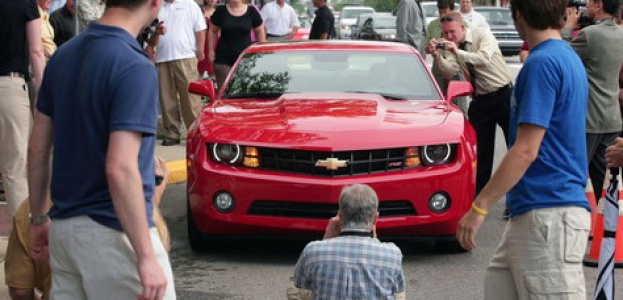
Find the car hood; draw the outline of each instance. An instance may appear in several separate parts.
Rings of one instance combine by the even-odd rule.
[[[206,142],[236,143],[263,146],[278,144],[282,147],[306,147],[337,150],[344,145],[351,148],[370,147],[370,143],[378,148],[404,146],[406,140],[428,141],[447,142],[447,138],[453,136],[456,141],[462,130],[464,117],[443,100],[418,101],[414,100],[388,100],[376,94],[342,93],[294,93],[285,95],[275,100],[259,100],[247,99],[221,100],[205,108],[201,116],[200,129]],[[453,122],[447,122],[450,114],[456,115]],[[441,126],[450,123],[457,126]]]

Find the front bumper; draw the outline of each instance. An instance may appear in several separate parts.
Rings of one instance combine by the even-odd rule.
[[[215,163],[206,157],[204,149],[192,156],[196,159],[189,160],[188,179],[188,191],[190,211],[198,229],[203,233],[214,236],[290,236],[321,235],[325,230],[329,216],[333,215],[337,209],[337,203],[341,190],[345,186],[357,183],[369,184],[377,193],[382,207],[386,204],[406,203],[414,209],[410,213],[403,209],[397,214],[384,214],[382,209],[377,225],[378,235],[399,237],[444,236],[455,234],[458,221],[469,208],[474,194],[475,166],[462,149],[451,164],[433,167],[425,167],[366,175],[360,175],[336,178],[317,177],[229,166]],[[451,202],[449,210],[437,215],[429,207],[429,199],[435,192],[443,192],[450,196]],[[213,205],[214,194],[225,191],[231,194],[235,200],[235,205],[232,211],[227,213],[218,212]],[[323,210],[314,217],[314,213],[304,210]],[[293,207],[292,214],[283,213]]]

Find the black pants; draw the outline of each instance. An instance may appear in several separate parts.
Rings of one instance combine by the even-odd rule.
[[[604,133],[600,134],[594,133],[586,133],[587,154],[589,175],[593,188],[598,199],[601,195],[605,178],[606,168],[605,149],[610,145],[614,144],[615,138],[619,136],[619,132],[615,132],[613,133]]]
[[[482,189],[491,177],[493,163],[495,144],[496,125],[499,125],[503,130],[506,141],[508,141],[510,110],[510,100],[513,89],[510,84],[494,92],[483,95],[479,95],[475,96],[469,107],[468,113],[469,121],[476,131],[477,137],[477,165],[476,196]]]

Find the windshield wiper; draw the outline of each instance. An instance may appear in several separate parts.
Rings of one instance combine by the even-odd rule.
[[[279,97],[284,94],[282,93],[284,92],[264,91],[260,91],[256,92],[248,93],[243,93],[227,95],[223,98],[228,99],[251,98],[274,98]]]
[[[394,100],[407,100],[407,98],[401,95],[397,94],[386,93],[380,92],[360,91],[346,91],[346,93],[354,93],[373,94],[377,94],[387,99]]]

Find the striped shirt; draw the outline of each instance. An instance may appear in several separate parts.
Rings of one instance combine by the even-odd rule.
[[[395,299],[394,295],[405,291],[405,280],[402,265],[402,254],[399,248],[393,243],[382,243],[376,238],[357,236],[340,236],[335,238],[311,242],[304,249],[296,265],[294,273],[294,283],[296,287],[311,290],[313,295],[313,299]]]

